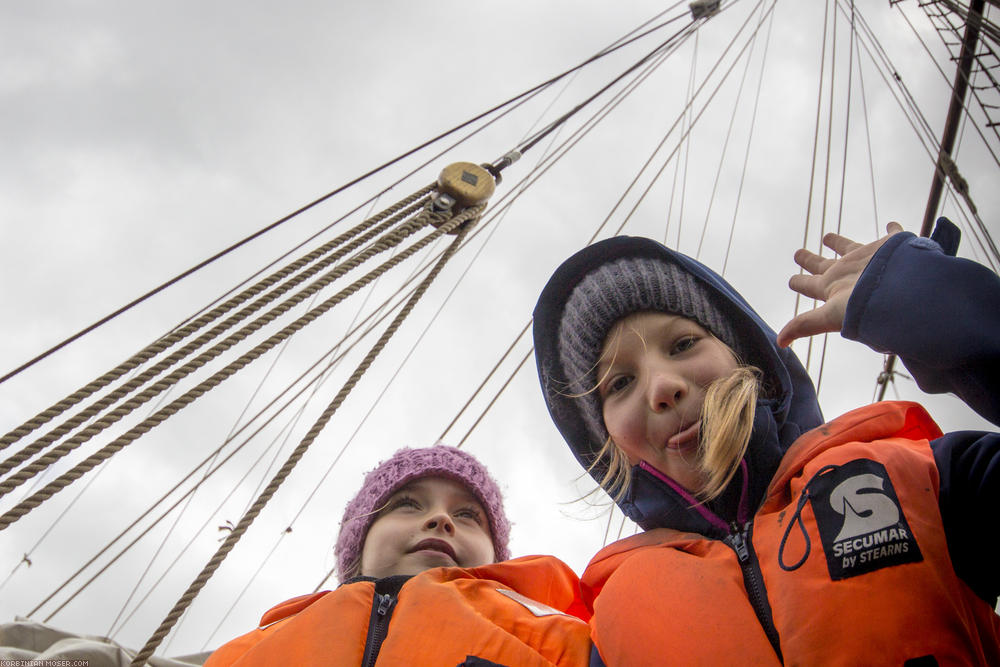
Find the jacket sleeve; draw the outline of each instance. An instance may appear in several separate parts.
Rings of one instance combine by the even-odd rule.
[[[947,433],[931,443],[940,478],[939,503],[949,551],[956,574],[965,581],[976,594],[995,607],[1000,590],[1000,569],[997,564],[1000,553],[1000,536],[994,519],[996,508],[1000,507],[1000,434],[969,431]]]
[[[954,393],[978,413],[995,424],[1000,424],[1000,278],[991,270],[975,262],[953,256],[958,244],[958,229],[943,217],[930,239],[917,237],[910,233],[900,233],[893,236],[879,249],[866,268],[850,297],[841,334],[846,338],[859,341],[880,352],[897,354],[922,390],[928,393]]]
[[[902,232],[893,236],[874,255],[850,297],[841,335],[864,343],[878,351],[897,353],[921,389],[929,393],[952,392],[993,424],[1000,424],[1000,279],[993,271],[972,261],[954,257],[958,245],[959,229],[942,217],[930,240]],[[984,513],[1000,506],[1000,434],[968,431],[948,433],[931,443],[940,477],[939,502],[950,554],[956,573],[981,597],[995,606],[1000,589],[1000,568],[995,567],[1000,551],[1000,537],[995,525],[983,520]]]

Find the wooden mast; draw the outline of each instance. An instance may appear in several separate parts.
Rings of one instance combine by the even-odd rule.
[[[971,0],[948,111],[943,132],[929,196],[920,232],[920,236],[929,236],[938,212],[945,179],[947,175],[946,164],[951,162],[951,153],[953,149],[963,110],[976,49],[979,38],[985,0]],[[877,381],[879,386],[877,400],[882,401],[895,368],[896,354],[891,354],[887,358],[882,372]]]

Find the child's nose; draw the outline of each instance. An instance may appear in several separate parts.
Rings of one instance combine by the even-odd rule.
[[[675,408],[687,392],[686,383],[678,374],[667,371],[659,371],[651,374],[648,394],[650,410],[658,412],[668,409]]]
[[[447,512],[437,511],[432,513],[423,526],[427,530],[436,531],[440,531],[450,535],[454,533],[455,529],[454,524],[450,516]]]

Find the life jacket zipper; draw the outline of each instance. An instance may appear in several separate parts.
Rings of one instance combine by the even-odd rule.
[[[383,642],[386,636],[391,615],[397,600],[395,596],[389,593],[383,594],[375,592],[373,600],[372,611],[368,630],[362,667],[373,667]]]
[[[750,602],[766,635],[778,657],[779,661],[783,664],[783,658],[780,648],[779,636],[773,622],[773,618],[758,560],[753,549],[751,538],[752,522],[747,522],[742,528],[734,522],[731,526],[731,532],[723,541],[735,551],[742,571],[745,587]]]

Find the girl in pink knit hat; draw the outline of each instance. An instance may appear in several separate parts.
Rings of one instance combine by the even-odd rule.
[[[422,449],[402,449],[367,474],[361,488],[345,509],[335,550],[339,580],[343,582],[360,575],[371,576],[412,575],[435,566],[471,567],[508,559],[509,522],[503,510],[500,490],[486,469],[472,456],[455,448],[440,445]]]
[[[556,557],[534,555],[508,561],[509,524],[497,484],[478,460],[463,451],[442,445],[419,449],[402,448],[367,474],[361,488],[345,509],[335,549],[340,586],[336,590],[298,597],[280,604],[265,613],[258,628],[225,644],[211,656],[205,666],[294,664],[355,665],[536,665],[585,666],[590,656],[589,630],[576,575]]]

